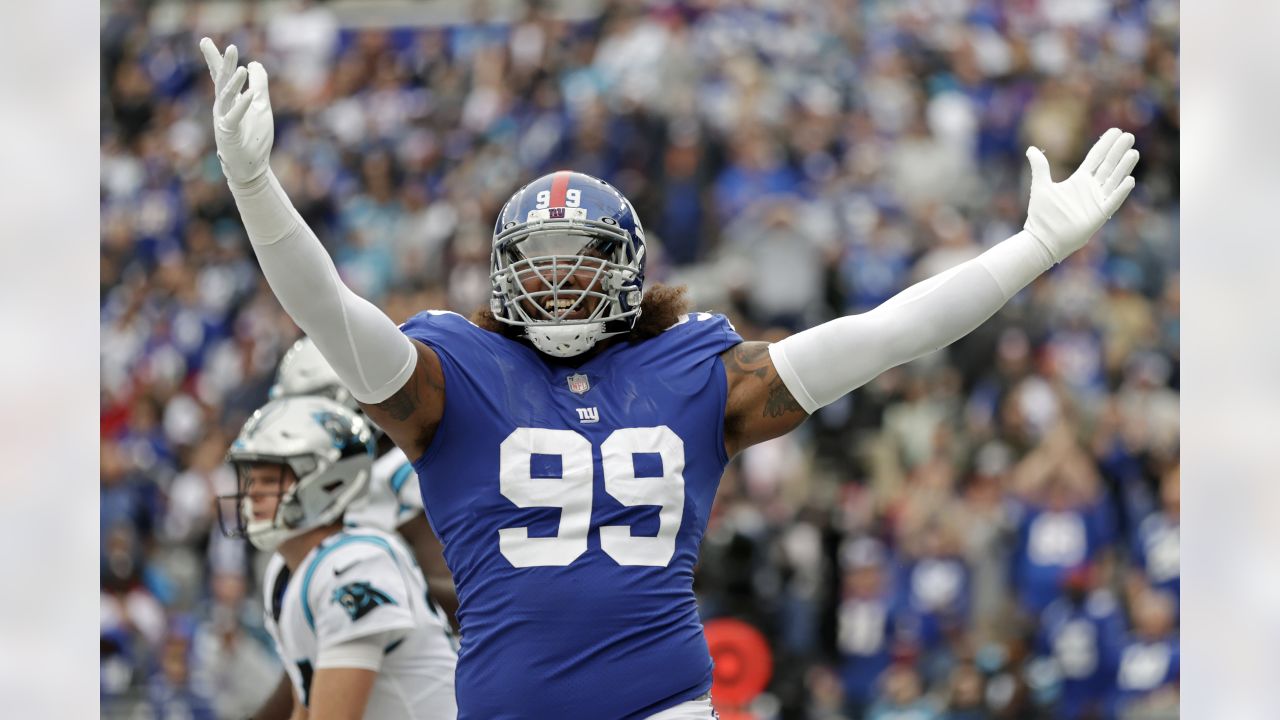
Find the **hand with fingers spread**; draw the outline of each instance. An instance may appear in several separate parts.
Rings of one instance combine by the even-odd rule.
[[[1030,147],[1026,154],[1031,166],[1032,174],[1029,209],[1025,229],[1044,245],[1057,261],[1083,247],[1092,235],[1115,213],[1134,187],[1134,180],[1131,173],[1139,158],[1138,151],[1133,149],[1134,136],[1112,127],[1098,140],[1074,174],[1058,184],[1052,181],[1048,161],[1039,149]]]
[[[214,85],[215,98],[213,108],[215,141],[224,174],[230,182],[245,186],[262,176],[269,167],[269,157],[274,137],[274,126],[265,69],[259,62],[251,62],[247,68],[238,67],[238,51],[235,45],[229,45],[223,55],[207,36],[200,41],[199,47],[206,60]],[[242,93],[247,77],[249,90]]]

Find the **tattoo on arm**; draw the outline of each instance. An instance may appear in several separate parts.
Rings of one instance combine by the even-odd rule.
[[[772,367],[769,357],[768,344],[761,342],[741,343],[733,348],[726,358],[726,368],[730,373],[753,376],[766,384],[765,401],[762,408],[762,416],[770,418],[777,418],[793,412],[804,412]]]
[[[803,407],[799,404],[780,378],[775,375],[769,385],[767,398],[763,410],[763,416],[768,417],[778,417],[795,412],[804,412]]]
[[[730,385],[730,398],[726,408],[724,432],[726,452],[731,456],[745,448],[789,432],[809,417],[779,376],[770,356],[768,342],[744,342],[728,350],[721,355]]]
[[[443,392],[444,388],[442,384],[434,379],[427,370],[420,367],[414,371],[403,387],[390,397],[374,406],[396,421],[403,421],[411,417],[417,411],[425,389],[436,392]]]
[[[766,361],[768,357],[768,345],[764,343],[742,343],[733,347],[727,359],[727,369],[732,373],[748,374],[763,379],[769,374],[769,367]]]
[[[402,388],[390,397],[375,406],[397,421],[403,421],[413,415],[418,405],[418,388],[419,380],[416,372]]]

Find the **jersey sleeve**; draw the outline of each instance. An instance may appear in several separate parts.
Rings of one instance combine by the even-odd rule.
[[[304,615],[315,631],[318,651],[355,639],[388,631],[413,629],[414,625],[409,596],[409,587],[396,560],[389,549],[380,546],[378,542],[349,542],[329,553],[313,567],[309,577],[304,578]]]
[[[407,336],[424,344],[458,362],[465,363],[478,348],[478,340],[492,334],[482,329],[460,314],[449,311],[433,310],[426,310],[412,317],[400,326],[401,331]]]
[[[401,450],[397,448],[390,451],[378,461],[383,464],[380,470],[386,474],[386,483],[395,505],[393,514],[395,518],[395,527],[397,528],[423,511],[423,503],[417,475],[412,464]]]
[[[678,354],[697,358],[719,354],[732,347],[743,342],[743,338],[737,333],[735,328],[725,315],[705,312],[691,312],[680,317],[676,324],[667,329],[663,334],[666,339],[678,348]]]
[[[393,533],[399,527],[422,511],[423,507],[417,477],[413,467],[401,450],[394,448],[374,462],[368,489],[361,496],[354,500],[345,513],[344,520],[350,526],[372,528]]]
[[[422,343],[434,351],[441,365],[445,383],[446,416],[452,406],[449,386],[468,385],[482,388],[494,374],[493,356],[499,348],[513,342],[502,336],[479,327],[463,316],[450,311],[426,310],[412,317],[400,326],[402,332],[409,337]]]

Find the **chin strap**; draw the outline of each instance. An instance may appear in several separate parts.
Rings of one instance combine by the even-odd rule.
[[[584,324],[553,326],[527,326],[525,336],[534,347],[545,354],[555,357],[564,358],[575,357],[589,350],[605,337],[612,335],[604,332],[605,323]]]

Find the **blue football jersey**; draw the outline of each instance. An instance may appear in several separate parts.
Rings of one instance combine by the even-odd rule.
[[[693,569],[726,458],[723,431],[727,384],[720,353],[743,341],[723,316],[695,312],[654,339],[617,343],[574,367],[538,353],[527,345],[481,329],[458,314],[430,311],[409,319],[401,330],[438,353],[445,377],[445,410],[432,442],[415,464],[428,517],[443,543],[459,596],[462,639],[456,678],[459,718],[641,718],[707,693],[712,683],[712,665],[692,590]]]

